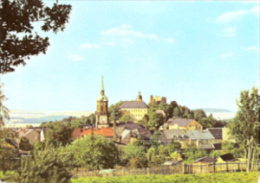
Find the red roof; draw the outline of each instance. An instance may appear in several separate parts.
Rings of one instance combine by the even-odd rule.
[[[76,139],[80,138],[81,134],[81,129],[77,128],[76,130],[75,128],[72,134],[74,138],[75,139]]]
[[[111,137],[113,136],[113,132],[112,128],[108,128],[94,129],[90,129],[92,128],[85,130],[81,133],[81,136],[85,135],[89,135],[93,133],[95,135],[101,135],[105,137]]]

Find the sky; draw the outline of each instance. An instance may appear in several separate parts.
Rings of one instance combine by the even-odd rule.
[[[38,32],[39,35],[50,37],[50,45],[46,53],[32,57],[25,66],[19,66],[15,72],[1,75],[1,80],[4,84],[4,92],[8,99],[4,104],[11,110],[79,111],[96,111],[96,100],[100,93],[101,77],[104,76],[105,93],[109,100],[110,105],[122,100],[135,100],[140,90],[144,101],[148,104],[150,95],[167,97],[167,102],[175,101],[192,109],[203,108],[219,108],[237,111],[236,101],[242,90],[248,90],[254,87],[258,87],[259,67],[259,3],[253,1],[249,2],[186,1],[182,2],[173,1],[65,1],[60,0],[59,2],[73,5],[69,21],[64,31],[56,34],[51,32],[47,33]],[[50,6],[55,1],[45,1]]]

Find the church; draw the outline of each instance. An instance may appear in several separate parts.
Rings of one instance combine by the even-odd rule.
[[[97,99],[97,103],[96,120],[96,128],[109,127],[109,123],[108,108],[108,99],[105,95],[104,84],[103,77],[102,75],[101,88],[100,95]]]

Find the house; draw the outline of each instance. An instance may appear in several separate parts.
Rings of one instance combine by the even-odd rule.
[[[45,141],[47,134],[47,133],[49,130],[49,128],[45,127],[43,127],[40,132],[40,141],[43,142]]]
[[[213,135],[207,130],[188,130],[186,131],[189,137],[189,144],[191,144],[196,145],[196,146],[205,150],[210,150],[214,149],[214,141],[215,139]]]
[[[197,122],[196,120],[192,119],[169,119],[166,124],[165,126],[164,124],[164,128],[169,129],[176,129],[193,130],[201,130],[203,129],[202,125]]]
[[[122,144],[126,144],[133,143],[139,138],[140,138],[146,142],[149,143],[150,141],[151,133],[147,128],[146,130],[143,126],[133,122],[119,122],[116,126],[116,131],[117,141],[121,142]]]
[[[211,164],[216,162],[216,160],[214,158],[207,156],[200,158],[194,161],[193,164],[198,164],[196,165],[205,164]]]
[[[24,137],[25,137],[29,140],[30,144],[34,145],[35,143],[40,141],[40,133],[33,129],[20,129],[18,132],[19,138]]]
[[[83,130],[80,135],[81,136],[90,135],[94,134],[92,135],[100,135],[106,138],[111,139],[113,138],[113,132],[112,128],[101,127],[103,128],[99,129],[95,129],[91,128],[86,130]]]
[[[236,157],[235,159],[234,157],[231,153],[227,153],[227,154],[222,155],[217,158],[217,163],[224,163],[232,161],[232,162],[236,161]]]
[[[146,103],[142,100],[142,96],[140,92],[139,93],[137,99],[134,101],[123,101],[121,105],[120,106],[121,112],[122,110],[122,115],[127,115],[131,116],[131,117],[135,122],[142,119],[144,116],[144,115],[148,114],[148,107]]]
[[[215,142],[215,144],[222,143],[223,137],[222,132],[222,128],[208,128],[205,130],[207,130],[214,136],[215,140],[214,144]]]
[[[175,141],[180,143],[182,147],[183,148],[187,146],[189,142],[189,137],[186,131],[187,130],[172,129],[170,130],[165,130],[162,132],[165,136],[162,137],[165,138],[169,141],[168,142],[172,139]],[[162,141],[163,142],[166,140]],[[165,144],[166,145],[169,143]]]

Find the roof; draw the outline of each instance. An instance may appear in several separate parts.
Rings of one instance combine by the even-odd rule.
[[[141,136],[143,139],[148,140],[149,140],[152,134],[151,134],[150,130],[144,128],[143,126],[133,122],[118,122],[120,123],[116,124],[116,129],[118,137],[119,136],[123,136],[123,132],[126,130],[132,131],[131,132],[131,136]]]
[[[81,129],[79,128],[76,129],[75,128],[72,134],[72,135],[74,138],[75,139],[80,138],[81,134]]]
[[[176,160],[172,161],[167,161],[162,164],[164,165],[174,165],[178,164],[182,162],[182,160]]]
[[[178,126],[186,127],[192,120],[193,122],[193,119],[169,119],[168,121],[169,125],[173,125],[178,124]]]
[[[222,139],[222,128],[208,128],[208,131],[210,131],[212,135],[213,135],[215,139]]]
[[[222,148],[222,144],[220,143],[216,143],[218,144],[213,144],[215,148],[215,150],[221,150]]]
[[[195,162],[209,162],[207,163],[212,162],[216,162],[216,160],[215,159],[208,156],[206,156],[201,158],[200,158],[194,161]]]
[[[90,128],[92,129],[83,130],[80,135],[82,136],[85,135],[89,135],[93,133],[95,135],[101,135],[105,137],[113,137],[113,132],[112,128],[108,128],[94,129]]]
[[[185,130],[173,129],[169,130],[164,130],[163,132],[165,135],[167,139],[180,139],[178,140],[188,139],[189,137]]]
[[[230,153],[226,153],[228,154],[221,155],[220,158],[224,161],[235,161],[235,160],[234,156]]]
[[[201,148],[206,150],[207,149],[215,149],[215,146],[212,144],[203,144],[202,143]]]
[[[121,105],[120,106],[121,110],[123,108],[140,108],[147,109],[148,107],[146,103],[142,101],[123,101]]]
[[[202,132],[199,130],[187,130],[187,133],[191,140],[211,140],[215,139],[213,135],[207,130],[202,130]]]

